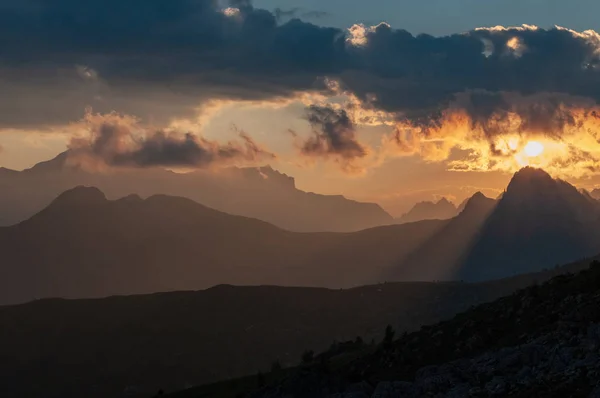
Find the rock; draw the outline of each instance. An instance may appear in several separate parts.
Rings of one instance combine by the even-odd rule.
[[[374,393],[373,392],[372,398],[408,398],[415,397],[414,391],[414,387],[413,383],[406,382],[402,381],[396,381],[394,382],[380,382],[377,386]]]
[[[502,377],[496,376],[489,382],[485,385],[485,390],[489,393],[494,396],[499,396],[505,394],[507,391],[507,384],[504,378]]]

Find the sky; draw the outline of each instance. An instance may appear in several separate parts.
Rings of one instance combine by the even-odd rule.
[[[85,3],[72,0],[42,1],[0,0],[0,32],[4,49],[0,57],[0,166],[22,170],[68,149],[90,168],[100,164],[116,167],[212,168],[271,164],[275,168],[295,177],[299,189],[380,203],[396,216],[416,202],[446,197],[458,203],[478,190],[489,196],[499,196],[513,172],[526,165],[542,167],[554,175],[590,189],[600,183],[600,137],[597,101],[600,96],[600,41],[599,2],[586,0],[428,0],[424,1],[358,0],[235,0],[228,2],[201,0],[146,1],[139,4],[94,0]]]

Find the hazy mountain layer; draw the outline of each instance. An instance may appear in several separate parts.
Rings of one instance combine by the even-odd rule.
[[[452,219],[405,259],[401,260],[389,278],[393,280],[421,280],[424,276],[429,279],[481,281],[535,271],[592,255],[600,251],[600,203],[563,181],[553,179],[541,169],[525,168],[515,174],[505,192],[499,200],[491,200],[478,193],[468,201],[459,215]]]
[[[352,233],[296,233],[283,230],[258,220],[226,214],[206,207],[188,199],[157,195],[144,200],[135,195],[111,202],[96,188],[77,188],[63,194],[48,207],[28,220],[17,225],[0,229],[0,251],[4,255],[0,267],[0,303],[16,303],[44,297],[98,297],[116,294],[135,294],[205,288],[219,284],[305,286],[342,288],[387,281],[486,280],[539,270],[600,252],[600,229],[598,203],[563,181],[554,180],[542,171],[526,169],[516,174],[503,197],[498,202],[476,194],[457,217],[445,221],[435,220],[380,227]]]
[[[0,268],[0,303],[16,303],[44,297],[98,297],[116,294],[134,294],[205,288],[219,284],[348,287],[383,281],[388,267],[393,266],[440,228],[443,222],[438,221],[383,227],[352,233],[296,233],[283,230],[259,220],[226,214],[206,207],[188,199],[158,195],[144,200],[134,195],[114,201],[107,200],[102,192],[95,188],[78,187],[62,194],[45,209],[31,218],[15,226],[0,228],[0,248],[3,258]]]
[[[458,213],[456,206],[445,198],[443,198],[436,202],[423,201],[416,204],[406,213],[395,220],[399,223],[415,222],[417,221],[435,219],[449,219],[455,217]]]
[[[159,194],[164,194],[189,198],[209,207],[228,213],[261,219],[288,230],[306,232],[330,231],[349,232],[393,223],[393,218],[377,204],[356,202],[340,196],[329,196],[305,192],[296,188],[294,179],[269,167],[253,168],[233,168],[211,171],[197,171],[183,174],[157,169],[110,170],[90,172],[70,165],[67,151],[52,160],[40,163],[23,173],[0,168],[0,225],[10,225],[20,222],[46,207],[56,196],[66,190],[82,185],[99,187],[110,198],[115,199],[135,193],[143,197]]]

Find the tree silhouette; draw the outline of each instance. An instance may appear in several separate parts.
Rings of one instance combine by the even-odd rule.
[[[302,357],[302,361],[304,364],[308,364],[314,361],[314,352],[311,350],[307,350],[303,353]]]
[[[383,343],[384,348],[387,349],[391,347],[392,345],[395,334],[395,332],[392,326],[388,324],[385,330],[385,334],[384,338]]]
[[[271,366],[271,372],[273,373],[277,373],[281,372],[282,368],[282,366],[279,360],[277,360],[273,362]]]
[[[257,384],[259,388],[265,387],[266,383],[265,377],[263,373],[259,371],[257,375]]]

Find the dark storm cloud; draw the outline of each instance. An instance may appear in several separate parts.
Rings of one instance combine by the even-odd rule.
[[[456,94],[470,90],[514,92],[526,95],[542,92],[552,92],[582,96],[598,100],[600,96],[600,40],[595,32],[578,33],[564,29],[502,28],[481,29],[444,37],[411,34],[382,24],[374,28],[353,27],[351,33],[335,28],[320,27],[295,18],[279,24],[274,13],[254,8],[249,0],[236,0],[229,3],[240,10],[224,12],[216,0],[125,1],[119,0],[0,0],[0,76],[20,76],[20,80],[0,78],[0,89],[8,87],[12,97],[22,99],[11,104],[5,97],[0,104],[12,112],[0,112],[0,123],[12,125],[47,119],[54,121],[71,118],[72,109],[84,104],[110,108],[142,102],[150,91],[155,109],[164,97],[175,97],[185,115],[200,101],[217,98],[259,100],[293,96],[297,91],[326,90],[322,77],[338,80],[344,90],[354,94],[368,106],[409,117],[413,120],[428,118],[453,101]],[[75,83],[64,89],[63,80],[72,81],[55,71],[75,69],[79,64],[94,74],[79,74],[80,84],[90,88],[85,92]],[[131,109],[132,113],[141,114],[143,110]],[[53,110],[44,112],[44,103]]]
[[[307,119],[311,125],[313,130],[313,135],[306,140],[303,144],[301,150],[304,155],[321,157],[338,156],[343,159],[348,160],[365,157],[367,154],[367,149],[357,141],[355,134],[355,128],[354,124],[347,114],[345,110],[338,110],[327,107],[314,105],[307,108],[306,112]]]
[[[222,164],[233,163],[237,161],[252,162],[276,158],[273,154],[264,149],[243,131],[238,133],[241,141],[231,141],[224,144],[209,140],[190,133],[145,129],[133,119],[112,114],[113,115],[89,115],[87,120],[90,131],[90,137],[86,139],[77,138],[72,140],[70,147],[70,153],[75,162],[94,163],[100,163],[111,166],[148,167],[160,166],[171,167],[206,167],[216,164]]]
[[[312,10],[308,11],[303,9],[299,7],[293,7],[295,8],[287,9],[275,8],[273,11],[277,21],[282,21],[294,18],[305,19],[319,19],[324,18],[330,16],[330,13],[324,11]]]

